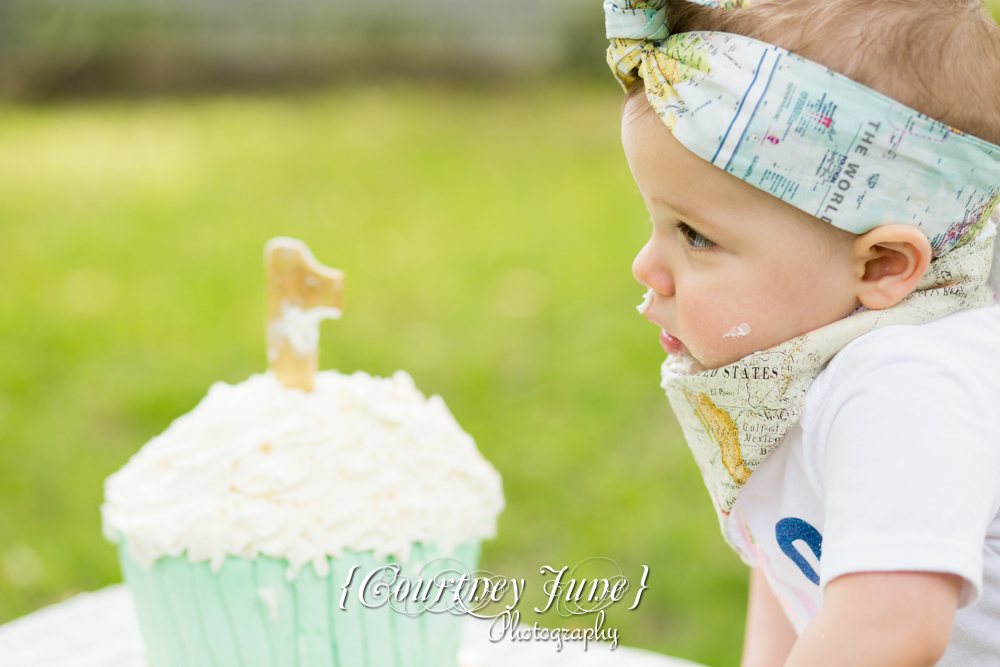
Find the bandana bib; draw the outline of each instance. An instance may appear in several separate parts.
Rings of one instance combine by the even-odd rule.
[[[688,375],[672,370],[678,361],[667,359],[662,368],[663,386],[711,495],[725,539],[732,545],[726,525],[728,515],[750,475],[779,443],[801,415],[808,388],[834,355],[850,342],[864,334],[886,326],[924,323],[957,311],[993,305],[993,294],[987,283],[993,256],[995,231],[966,244],[933,262],[916,290],[891,309],[863,311],[724,367]]]

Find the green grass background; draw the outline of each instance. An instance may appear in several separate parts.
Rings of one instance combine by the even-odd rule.
[[[323,325],[321,366],[384,375],[406,368],[426,393],[440,393],[503,476],[507,503],[496,540],[485,544],[483,567],[527,581],[530,600],[520,603],[528,624],[588,626],[593,620],[533,614],[542,582],[539,567],[572,565],[589,556],[612,557],[633,580],[649,565],[649,589],[639,610],[611,613],[623,641],[717,666],[738,664],[746,590],[746,569],[724,546],[705,490],[658,384],[658,331],[634,311],[643,291],[630,274],[631,260],[648,235],[648,220],[618,143],[620,94],[612,82],[470,89],[407,86],[347,88],[299,96],[215,96],[186,100],[108,101],[0,107],[0,623],[72,595],[120,581],[114,549],[100,537],[101,482],[152,436],[195,405],[213,381],[237,382],[264,369],[262,244],[271,236],[288,235],[306,239],[319,259],[348,273],[345,319]]]
[[[658,383],[658,332],[633,310],[643,291],[630,276],[630,261],[646,238],[648,222],[618,143],[620,92],[609,83],[460,89],[419,86],[347,88],[300,96],[215,96],[188,100],[106,101],[34,106],[0,105],[0,623],[72,595],[120,581],[114,549],[100,537],[102,480],[173,419],[191,409],[215,380],[238,382],[264,369],[262,245],[274,235],[306,239],[320,260],[348,272],[345,319],[323,326],[321,366],[384,375],[407,368],[425,393],[440,393],[503,476],[508,505],[495,540],[484,545],[483,568],[528,581],[523,620],[564,627],[591,623],[530,612],[540,600],[540,566],[571,566],[592,555],[613,558],[633,581],[648,564],[650,587],[637,611],[612,610],[608,624],[619,628],[623,642],[718,666],[739,664],[747,571],[721,541],[709,500]],[[986,0],[996,16],[1000,0]]]
[[[658,383],[658,332],[633,310],[643,291],[630,276],[630,261],[645,240],[649,223],[618,143],[620,91],[607,83],[460,89],[410,85],[347,88],[296,96],[218,96],[170,100],[112,100],[28,106],[0,105],[0,624],[83,591],[120,581],[115,550],[100,537],[101,482],[152,436],[195,405],[213,381],[238,382],[264,369],[262,244],[271,236],[288,235],[306,239],[320,260],[348,272],[345,319],[323,325],[321,366],[384,375],[406,368],[426,393],[440,393],[503,476],[507,503],[496,540],[484,544],[483,568],[528,581],[523,622],[567,627],[592,625],[592,621],[530,612],[541,600],[541,566],[572,566],[591,555],[613,558],[633,581],[649,565],[649,588],[638,611],[624,611],[633,595],[611,610],[607,624],[618,628],[623,642],[721,667],[739,664],[747,570],[722,542],[709,500]],[[1000,0],[986,0],[996,16]]]

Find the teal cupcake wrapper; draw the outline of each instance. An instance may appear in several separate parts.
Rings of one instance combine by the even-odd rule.
[[[133,593],[141,631],[146,642],[149,667],[454,667],[461,637],[463,617],[444,610],[452,595],[448,590],[439,603],[418,614],[404,614],[385,604],[371,609],[361,605],[357,595],[365,576],[377,568],[397,561],[391,557],[376,561],[372,552],[346,552],[342,557],[329,559],[330,575],[320,578],[310,564],[302,568],[293,582],[286,581],[287,561],[262,556],[256,559],[228,557],[217,575],[206,562],[193,563],[182,557],[160,558],[149,571],[131,559],[123,542],[118,548],[123,574]],[[439,567],[421,572],[424,578],[452,568],[472,572],[478,566],[479,548],[478,543],[459,546]],[[416,544],[407,563],[400,563],[400,575],[416,582],[418,565],[441,557],[435,546]],[[344,610],[340,609],[341,588],[353,566],[357,566]]]

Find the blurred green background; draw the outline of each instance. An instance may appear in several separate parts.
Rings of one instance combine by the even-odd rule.
[[[0,107],[0,475],[0,621],[119,580],[115,551],[100,535],[101,482],[147,440],[195,405],[213,381],[237,382],[264,369],[262,245],[275,234],[305,239],[321,261],[347,271],[346,317],[323,325],[321,366],[384,375],[406,368],[426,393],[439,393],[503,476],[508,503],[496,540],[485,545],[483,568],[528,580],[529,592],[540,592],[540,566],[572,565],[589,556],[613,557],[633,579],[650,566],[649,590],[639,610],[611,615],[625,644],[649,647],[716,665],[737,664],[746,584],[744,568],[722,542],[710,503],[658,384],[658,330],[634,311],[643,291],[630,274],[631,259],[647,237],[647,218],[617,140],[621,97],[613,82],[582,82],[476,88],[402,83],[387,87],[350,87],[294,96],[215,96],[192,99],[123,100]]]
[[[644,290],[630,276],[630,262],[647,237],[647,217],[618,143],[621,94],[609,76],[518,76],[507,75],[453,82],[425,79],[353,80],[295,92],[222,92],[144,97],[117,94],[86,98],[49,97],[0,101],[0,623],[72,595],[120,581],[114,548],[101,538],[99,515],[103,479],[174,418],[193,408],[213,381],[238,382],[264,369],[262,244],[276,234],[303,238],[321,261],[347,271],[346,317],[323,326],[321,366],[384,375],[406,368],[426,394],[439,393],[503,476],[508,505],[495,540],[484,545],[483,568],[528,581],[530,610],[541,590],[540,566],[571,566],[592,555],[613,558],[634,581],[649,566],[649,589],[638,611],[612,610],[608,623],[619,628],[623,642],[720,667],[739,664],[747,571],[723,543],[705,490],[658,384],[658,331],[633,310]],[[544,625],[574,625],[550,614],[540,618]],[[581,57],[601,60],[591,39]]]

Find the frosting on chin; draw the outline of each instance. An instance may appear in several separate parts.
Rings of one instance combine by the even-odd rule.
[[[699,363],[694,357],[682,353],[677,355],[669,354],[661,365],[661,387],[665,387],[666,383],[675,377],[696,374]]]
[[[254,558],[261,554],[290,561],[289,577],[310,561],[320,577],[328,574],[327,556],[338,557],[346,550],[374,551],[377,559],[391,554],[405,561],[414,542],[437,544],[446,554],[460,543],[493,537],[504,502],[499,474],[479,453],[472,438],[462,430],[438,395],[425,400],[407,373],[398,370],[391,379],[374,378],[361,371],[347,377],[332,370],[317,373],[313,393],[283,387],[271,373],[256,375],[237,385],[216,382],[195,409],[174,421],[162,434],[152,439],[105,483],[105,501],[101,509],[105,536],[114,543],[124,538],[132,558],[148,568],[160,557],[186,555],[193,562],[208,560],[217,572],[228,555]]]

